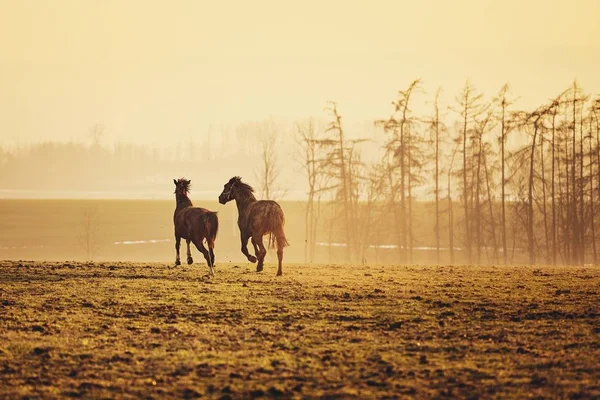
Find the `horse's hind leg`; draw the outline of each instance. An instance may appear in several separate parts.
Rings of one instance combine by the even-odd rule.
[[[277,245],[277,251],[278,263],[278,267],[277,276],[282,276],[282,269],[283,251],[283,247],[278,240]]]
[[[176,237],[175,246],[176,252],[176,256],[175,265],[181,265],[180,258],[180,246],[181,238],[177,236]]]
[[[258,256],[258,262],[256,271],[259,272],[263,270],[264,263],[264,259],[267,253],[267,252],[264,246],[263,241],[262,235],[259,235],[257,239],[253,238],[253,245],[255,241],[255,243],[258,248],[257,258]]]
[[[211,264],[214,269],[215,263],[215,257],[213,248],[209,246],[209,252],[211,260]]]
[[[186,239],[187,247],[187,264],[189,265],[193,264],[193,259],[191,255],[190,242],[192,242],[188,239]]]
[[[209,273],[211,276],[215,274],[214,273],[212,266],[211,256],[209,251],[205,248],[203,243],[202,240],[193,240],[194,245],[195,245],[200,252],[204,255],[205,260],[206,260],[209,267]]]

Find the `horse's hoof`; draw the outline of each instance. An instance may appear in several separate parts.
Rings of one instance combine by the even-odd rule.
[[[254,256],[250,256],[252,255],[248,256],[248,260],[252,263],[256,263],[257,262],[257,258]]]
[[[283,275],[281,271],[278,271],[276,275],[277,276],[282,276]]]
[[[187,260],[187,264],[189,265],[193,264],[193,259],[192,257],[188,257]]]
[[[176,266],[182,265],[181,264],[180,260],[176,260],[175,263]]]
[[[260,272],[263,271],[263,267],[262,265],[258,265],[256,269],[256,272]]]

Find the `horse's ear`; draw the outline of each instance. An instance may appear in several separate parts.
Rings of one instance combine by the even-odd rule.
[[[187,184],[191,184],[191,180],[187,180],[187,182],[186,180]]]
[[[235,179],[237,182],[241,182],[241,178],[242,179],[240,176],[236,176]]]
[[[177,180],[175,179],[173,179],[174,184],[177,185]]]

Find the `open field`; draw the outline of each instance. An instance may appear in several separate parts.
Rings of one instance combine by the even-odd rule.
[[[173,262],[175,258],[173,231],[173,212],[175,208],[175,200],[37,199],[0,199],[0,259],[18,260],[22,259],[42,261],[53,260],[87,261],[86,252],[82,244],[89,233],[93,238],[93,261],[124,260],[139,262]],[[242,262],[247,260],[240,251],[239,229],[237,225],[238,212],[234,204],[221,205],[215,200],[196,200],[192,192],[191,197],[195,204],[218,212],[220,223],[215,252],[217,262]],[[435,264],[436,260],[433,212],[434,203],[416,202],[413,209],[415,216],[414,224],[415,242],[414,263],[425,264]],[[281,205],[286,215],[286,234],[291,246],[285,250],[285,261],[290,262],[305,262],[305,202],[282,201]],[[316,237],[317,247],[314,261],[322,263],[347,263],[346,247],[328,246],[325,243],[344,243],[345,236],[338,225],[331,233],[328,207],[324,204],[320,227]],[[390,248],[371,249],[364,255],[367,263],[394,264],[399,262],[398,250]],[[513,250],[512,240],[509,261],[515,264],[527,262],[526,254],[518,248]],[[396,244],[396,238],[388,236],[379,238],[371,244],[390,245]],[[462,251],[456,250],[454,263],[461,264],[469,263]],[[455,247],[463,246],[461,225],[456,226]],[[491,263],[491,249],[487,249],[482,256],[482,263]],[[94,216],[88,233],[84,225],[86,214]],[[444,228],[441,242],[443,249],[447,244],[447,233]],[[441,250],[441,260],[450,260],[449,251]],[[267,256],[268,263],[276,261],[276,254],[270,251]],[[456,219],[460,220],[460,205],[456,204]],[[194,248],[195,257],[201,257]],[[540,255],[540,263],[545,262]]]
[[[0,261],[0,398],[38,397],[47,398],[77,397],[220,398],[277,397],[349,397],[372,398],[421,397],[502,397],[530,396],[582,398],[600,397],[600,315],[599,311],[600,269],[594,268],[477,267],[284,265],[284,277],[276,278],[274,265],[267,265],[264,273],[254,273],[250,264],[218,264],[215,278],[207,279],[205,265],[178,267],[154,263],[67,263]]]

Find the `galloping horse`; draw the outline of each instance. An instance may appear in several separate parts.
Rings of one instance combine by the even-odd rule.
[[[257,200],[253,194],[254,189],[247,184],[242,182],[240,177],[233,177],[224,185],[224,189],[218,198],[221,205],[235,199],[238,210],[238,224],[241,236],[241,250],[250,262],[255,263],[258,256],[257,272],[262,271],[267,252],[263,244],[263,236],[269,233],[269,247],[277,246],[278,266],[277,277],[282,275],[283,248],[289,246],[283,229],[285,222],[284,213],[277,202],[270,200]],[[252,237],[252,243],[255,251],[256,257],[249,254],[246,243]]]
[[[186,239],[187,245],[187,263],[192,265],[193,261],[191,254],[190,240],[204,256],[209,266],[210,275],[214,275],[213,267],[215,258],[213,249],[218,229],[218,221],[217,212],[213,212],[201,207],[194,207],[188,196],[190,188],[191,181],[182,178],[178,180],[173,180],[175,184],[176,206],[174,214],[176,260],[174,265],[181,265],[180,258],[180,244],[181,238]],[[205,238],[209,249],[204,248],[203,242]]]

